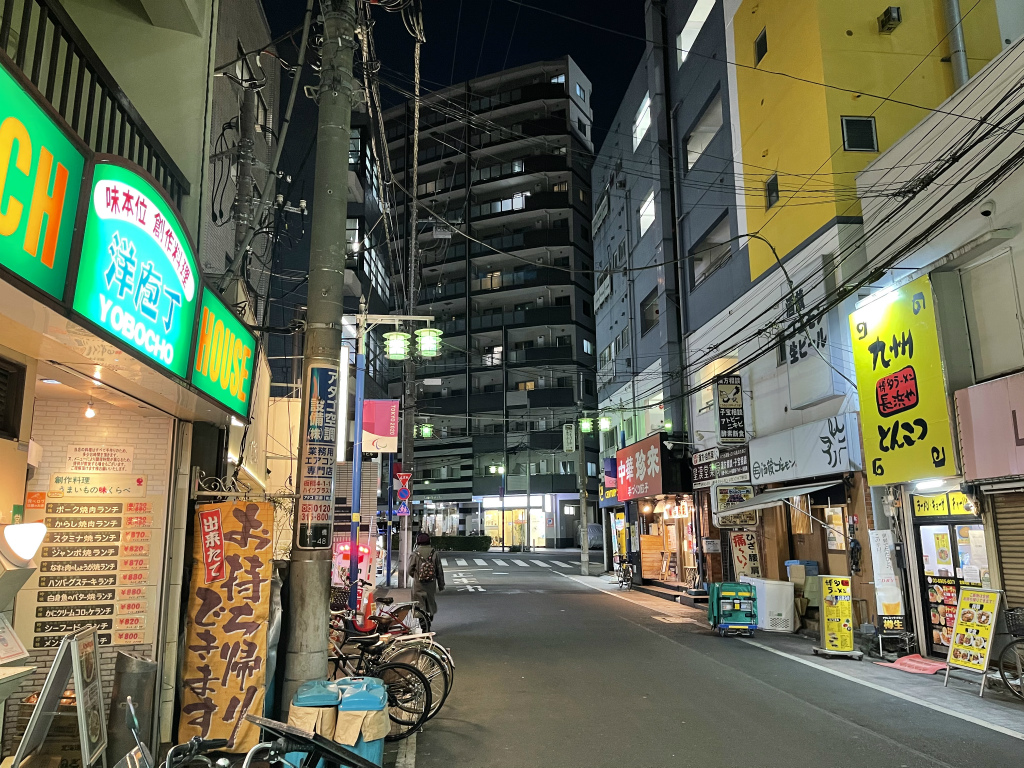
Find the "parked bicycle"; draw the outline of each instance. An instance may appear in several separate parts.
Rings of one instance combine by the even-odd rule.
[[[627,590],[631,590],[633,579],[633,566],[625,556],[616,555],[615,570],[618,586]]]
[[[1024,700],[1024,608],[1014,608],[1003,611],[1008,632],[1015,637],[1001,652],[998,661],[998,668],[1001,678],[1014,695]]]

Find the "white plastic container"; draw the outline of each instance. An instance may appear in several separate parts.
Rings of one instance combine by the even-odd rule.
[[[791,633],[797,630],[795,604],[795,586],[792,582],[750,577],[744,574],[739,580],[754,586],[757,602],[758,628],[766,631]]]

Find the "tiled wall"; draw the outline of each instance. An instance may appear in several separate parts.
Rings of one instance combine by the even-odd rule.
[[[155,523],[166,521],[173,431],[173,420],[165,416],[145,416],[99,402],[95,403],[96,417],[85,419],[83,402],[36,401],[31,437],[43,447],[43,458],[27,485],[28,492],[47,490],[49,475],[65,469],[68,445],[120,445],[135,446],[133,471],[147,474],[147,498],[152,501]],[[30,651],[30,657],[17,663],[37,668],[7,700],[3,720],[2,754],[14,755],[31,707],[19,704],[30,693],[40,691],[57,649]],[[156,642],[139,645],[111,646],[100,649],[100,665],[104,691],[107,697],[105,708],[109,716],[109,700],[117,651],[121,650],[153,658]],[[163,552],[164,531],[155,527],[151,554],[158,581]],[[160,605],[152,605],[148,613],[156,637]],[[29,645],[32,638],[22,637],[24,644]]]

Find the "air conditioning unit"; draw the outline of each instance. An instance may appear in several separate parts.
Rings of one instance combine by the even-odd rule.
[[[879,34],[890,34],[898,27],[902,20],[901,12],[901,8],[897,6],[888,6],[878,18]]]

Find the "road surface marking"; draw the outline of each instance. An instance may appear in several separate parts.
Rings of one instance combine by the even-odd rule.
[[[836,677],[915,704],[952,717],[957,718],[1020,740],[1024,740],[1024,732],[1016,731],[1006,727],[991,723],[981,718],[946,708],[916,697],[872,682],[860,679],[837,670],[820,665],[811,661],[768,646],[752,640],[740,640],[745,643]]]
[[[560,567],[567,568],[572,568],[575,567],[571,564],[556,560],[553,560],[552,563]]]
[[[466,585],[457,587],[457,591],[463,591],[472,592],[476,591],[481,592],[486,591],[482,586],[466,584]]]
[[[519,560],[513,559],[512,562],[518,566],[523,567],[528,567],[527,563],[521,560]]]
[[[456,564],[461,567],[461,566],[465,566],[469,563],[464,559],[456,559]]]
[[[493,562],[495,564],[503,567],[507,567],[507,563],[503,560],[499,559],[494,559]]]
[[[651,618],[666,623],[673,623],[677,624],[690,623],[697,623],[695,619],[681,616],[663,615],[656,615]]]
[[[475,565],[486,566],[488,562],[484,560],[479,558],[475,558],[474,561]]]
[[[545,568],[549,568],[551,567],[549,563],[543,561],[537,560],[533,560],[529,561],[531,562]]]
[[[443,559],[443,557],[441,561],[443,567],[446,568],[447,568],[449,564],[447,559]]]
[[[1024,733],[999,725],[990,723],[982,718],[951,710],[893,689],[851,676],[837,670],[822,666],[812,661],[775,649],[752,640],[742,639],[740,641],[815,669],[822,672],[923,707],[979,726],[1024,741]],[[626,601],[641,607],[647,607],[643,603],[628,596],[590,584],[576,577],[559,573],[562,576],[594,590]],[[658,635],[676,644],[682,645],[676,641],[662,635]],[[642,629],[658,634],[652,630],[637,624]],[[701,623],[694,617],[695,623]]]

